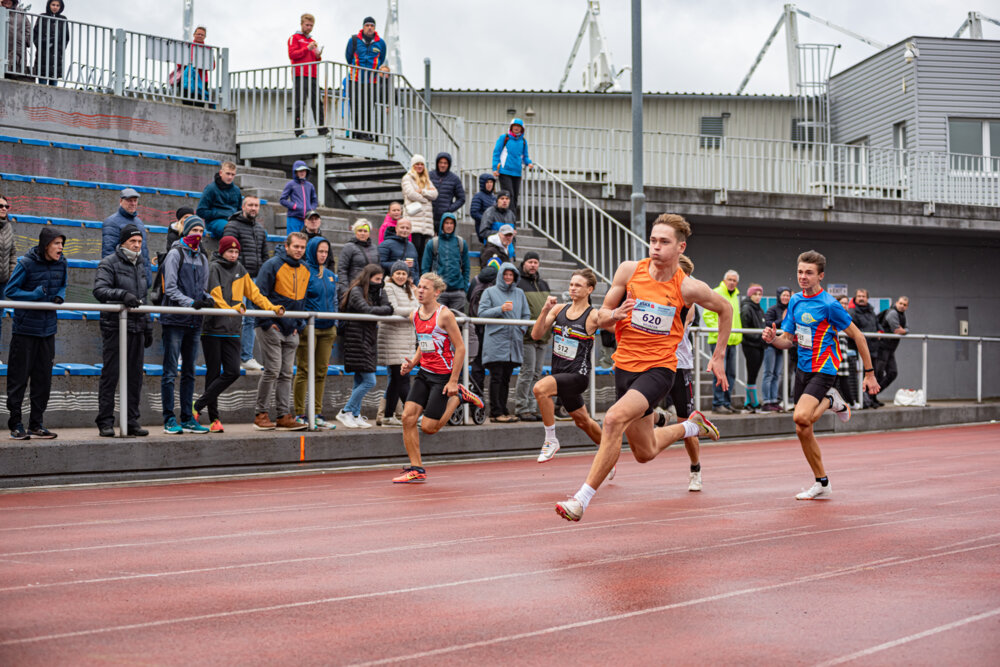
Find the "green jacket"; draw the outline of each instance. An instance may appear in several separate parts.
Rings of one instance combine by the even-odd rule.
[[[731,304],[733,315],[732,328],[737,329],[742,328],[740,312],[740,302],[739,298],[740,292],[738,288],[730,295],[723,280],[714,291],[720,294]],[[704,326],[712,328],[717,327],[719,322],[718,314],[706,309],[703,314],[704,316]],[[728,342],[729,346],[741,344],[742,339],[742,334],[738,333],[731,333]],[[708,338],[709,344],[715,344],[718,340],[718,333],[711,333]]]

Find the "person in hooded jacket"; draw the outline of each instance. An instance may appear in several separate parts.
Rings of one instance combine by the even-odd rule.
[[[743,334],[741,348],[744,353],[747,371],[746,390],[746,398],[743,413],[756,413],[762,406],[758,396],[757,385],[757,380],[763,360],[765,346],[760,334]],[[747,295],[741,302],[740,315],[742,326],[749,329],[760,329],[764,328],[765,314],[759,303],[763,294],[763,288],[758,284],[753,284],[748,288]]]
[[[490,374],[490,412],[493,422],[519,422],[518,416],[510,414],[507,405],[510,381],[514,369],[523,363],[523,341],[527,326],[486,325],[482,342],[484,364]],[[496,283],[484,291],[479,308],[479,316],[485,318],[499,318],[521,320],[530,319],[530,310],[526,294],[516,285],[521,275],[511,262],[505,262],[500,266]]]
[[[432,203],[433,219],[436,223],[440,222],[444,213],[455,213],[461,210],[466,201],[466,193],[459,176],[452,171],[452,156],[446,152],[439,152],[435,159],[435,168],[429,172],[429,178],[439,193]]]
[[[131,309],[146,303],[147,288],[145,271],[141,263],[142,234],[136,225],[128,225],[121,232],[119,245],[115,253],[102,259],[96,272],[93,294],[100,303],[121,303]],[[127,403],[126,413],[127,435],[146,436],[149,432],[140,425],[140,402],[143,373],[144,348],[149,348],[153,343],[152,320],[148,314],[129,313],[127,325],[126,347]],[[95,420],[101,437],[114,437],[115,392],[119,379],[119,349],[120,341],[118,312],[101,312],[100,329],[102,341],[102,365],[98,395],[98,412]]]
[[[338,413],[336,419],[349,428],[368,428],[372,426],[361,413],[363,397],[376,385],[375,375],[378,357],[378,323],[366,321],[349,321],[343,334],[344,372],[354,374],[354,386],[350,397],[342,411]],[[377,264],[368,264],[351,284],[341,300],[341,312],[377,315],[392,315],[392,309],[383,290],[383,268]]]
[[[485,385],[485,367],[482,360],[483,350],[482,342],[485,336],[485,325],[477,324],[471,330],[469,340],[469,354],[472,359],[470,363],[470,378],[473,384],[473,390],[480,395],[484,395]],[[495,283],[498,271],[494,266],[487,266],[480,271],[473,282],[467,295],[469,300],[468,313],[471,317],[478,317],[482,296],[486,289]]]
[[[342,299],[349,286],[368,264],[379,264],[378,247],[371,241],[371,225],[366,219],[360,218],[351,226],[356,237],[343,245],[340,253],[337,272],[338,276],[338,300]]]
[[[209,429],[195,421],[192,407],[195,383],[195,367],[198,354],[199,334],[203,324],[201,315],[163,314],[160,318],[164,351],[161,382],[161,395],[164,432],[169,434],[192,433],[207,433]],[[191,216],[186,221],[182,235],[167,254],[160,269],[163,273],[163,307],[214,308],[216,303],[208,291],[209,261],[200,246],[205,230],[205,222],[197,216]],[[180,423],[175,415],[175,380],[177,375],[178,356],[181,362],[180,401]]]
[[[528,146],[524,136],[524,122],[519,118],[513,118],[509,124],[508,131],[497,139],[493,152],[492,161],[494,176],[499,177],[500,189],[511,192],[511,208],[517,217],[519,213],[519,196],[522,174],[525,167],[530,170],[534,167],[529,155]]]
[[[11,438],[21,440],[36,438],[49,439],[57,437],[43,426],[43,417],[49,400],[57,327],[57,314],[55,310],[27,310],[15,308],[13,313],[12,333],[7,374],[7,394],[8,426]],[[43,227],[39,236],[39,243],[19,259],[3,292],[5,300],[62,304],[64,302],[68,275],[68,264],[62,253],[66,238],[49,227]],[[30,423],[26,431],[22,423],[22,403],[30,381]]]
[[[449,212],[442,215],[438,236],[432,239],[425,247],[420,268],[420,274],[432,272],[440,276],[446,282],[446,289],[437,296],[437,301],[456,312],[463,312],[467,304],[466,293],[469,287],[470,267],[468,245],[456,232],[457,220],[454,213]]]
[[[514,240],[516,233],[512,225],[503,225],[498,232],[493,234],[488,237],[480,254],[480,267],[493,266],[498,269],[502,263],[515,261],[516,251]]]
[[[541,417],[538,411],[538,405],[533,393],[533,387],[542,377],[546,350],[552,333],[547,332],[537,340],[533,338],[531,328],[524,335],[523,357],[524,362],[520,370],[515,390],[515,414],[523,421],[540,421]],[[551,291],[547,282],[541,278],[539,269],[540,257],[537,252],[528,251],[520,265],[521,271],[518,287],[523,291],[528,301],[530,313],[529,319],[536,320],[540,317]]]
[[[497,195],[495,204],[484,211],[476,230],[480,239],[484,244],[490,235],[497,233],[502,226],[506,225],[512,227],[516,227],[516,217],[510,206],[511,199],[508,191],[500,190]]]
[[[317,77],[317,63],[321,62],[323,50],[311,35],[316,20],[312,14],[305,13],[300,16],[300,30],[292,35],[287,42],[288,57],[293,66],[292,70],[294,81],[293,100],[295,137],[303,136],[303,110],[311,111],[319,128],[317,133],[324,136],[329,130],[325,125],[323,104],[318,92]]]
[[[304,161],[298,159],[293,166],[294,177],[284,186],[279,203],[287,209],[286,228],[286,233],[303,230],[306,214],[319,206],[316,188],[307,179],[309,171],[308,167]]]
[[[430,178],[427,169],[425,160],[422,155],[416,154],[411,157],[411,169],[401,178],[401,187],[404,197],[404,210],[406,217],[411,219],[413,230],[411,239],[418,252],[418,256],[422,258],[425,245],[435,235],[435,221],[433,211],[433,202],[438,198],[438,192]]]
[[[36,60],[35,71],[39,78],[38,82],[45,85],[55,86],[64,73],[64,57],[65,49],[70,40],[70,33],[66,17],[63,13],[65,6],[63,0],[47,0],[46,9],[36,21],[33,31],[33,38],[36,49]]]
[[[322,417],[322,409],[325,386],[332,350],[337,337],[334,319],[316,319],[314,326],[314,357],[310,360],[308,352],[308,338],[300,335],[295,361],[297,367],[293,383],[294,409],[301,422],[308,425],[307,416],[308,373],[312,371],[314,378],[314,414],[315,428],[332,429],[336,426]],[[338,312],[336,275],[324,266],[330,251],[330,243],[324,237],[315,237],[307,243],[304,261],[310,275],[306,296],[306,310],[313,312]]]
[[[125,188],[120,193],[120,204],[118,210],[102,222],[102,235],[101,258],[105,257],[114,253],[118,244],[121,231],[130,224],[136,226],[142,234],[143,240],[141,253],[147,276],[147,284],[152,286],[152,265],[150,259],[147,230],[144,224],[137,214],[138,207],[139,193],[132,188]]]
[[[199,420],[199,413],[207,408],[210,422],[209,432],[224,433],[218,408],[218,397],[240,377],[240,360],[241,318],[230,316],[205,316],[202,323],[201,342],[206,366],[205,389],[201,397],[196,400],[193,407],[195,421]],[[223,236],[209,266],[208,289],[216,308],[235,310],[243,314],[247,309],[244,300],[259,309],[272,311],[280,315],[284,314],[284,308],[273,304],[261,294],[247,270],[239,261],[241,249],[238,239],[230,236]]]
[[[206,231],[214,238],[221,238],[225,233],[225,228],[230,217],[241,210],[243,196],[239,188],[234,182],[236,175],[236,164],[225,160],[211,183],[205,187],[196,209],[196,214],[205,221]]]
[[[399,220],[403,218],[403,208],[401,202],[395,201],[390,203],[385,217],[379,229],[378,236],[378,244],[382,243],[387,233],[396,226]],[[406,239],[412,241],[412,235]]]
[[[397,224],[386,236],[384,241],[379,244],[378,249],[379,262],[387,276],[391,276],[393,266],[398,260],[407,265],[412,280],[417,281],[421,272],[419,259],[414,244],[406,239],[410,236],[411,226],[410,220],[402,219]]]
[[[779,392],[781,379],[783,374],[783,352],[770,344],[765,344],[763,363],[763,381],[761,390],[762,398],[761,412],[782,412],[781,399]],[[763,327],[767,328],[776,323],[780,325],[783,321],[791,295],[791,289],[786,286],[781,286],[776,291],[777,302],[769,307],[765,314]],[[791,357],[791,364],[793,368],[797,359]],[[789,355],[795,354],[795,350],[791,349]]]
[[[388,375],[388,384],[376,418],[376,425],[395,426],[402,426],[401,417],[402,408],[410,389],[410,376],[401,374],[402,365],[413,353],[417,346],[415,331],[410,322],[384,322],[379,325],[378,336],[379,363],[387,367]],[[392,309],[392,314],[410,318],[419,305],[409,269],[403,261],[397,261],[390,267],[389,280],[383,280],[385,294]],[[400,409],[397,416],[397,405]]]
[[[27,75],[31,73],[31,64],[29,60],[28,51],[32,44],[32,27],[30,16],[22,10],[18,10],[19,0],[3,0],[3,7],[9,11],[7,26],[7,58],[5,79],[10,80],[34,83],[36,78]]]
[[[485,211],[496,204],[496,179],[492,173],[487,172],[479,175],[478,179],[479,185],[479,190],[473,197],[471,201],[469,210],[470,216],[474,220],[477,237],[479,237],[481,219]],[[484,238],[480,237],[478,241],[483,242]]]

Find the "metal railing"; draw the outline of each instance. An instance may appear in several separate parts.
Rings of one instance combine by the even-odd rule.
[[[835,197],[870,198],[994,206],[1000,206],[1000,158],[937,152],[786,140],[724,137],[649,131],[644,132],[644,176],[647,186],[698,188],[723,191],[733,190]],[[613,185],[632,183],[631,131],[625,130],[543,125],[530,125],[525,135],[532,156],[543,161],[551,171],[567,181],[599,183],[612,187],[605,191],[613,195]],[[505,129],[497,124],[443,116],[465,149],[465,164],[491,164],[497,138]]]
[[[912,333],[904,335],[862,332],[866,339],[887,340],[892,339],[921,341],[921,388],[926,401],[928,396],[928,341],[956,341],[966,343],[976,343],[977,353],[976,392],[976,403],[982,403],[983,357],[983,343],[1000,343],[1000,337],[986,337],[943,335]],[[715,327],[691,327],[690,331],[693,337],[695,388],[695,404],[700,410],[702,396],[700,378],[704,360],[710,360],[716,343],[706,344],[710,335],[719,331]],[[793,407],[789,399],[789,350],[782,350],[782,366],[781,387],[782,405],[787,411]],[[863,369],[858,369],[857,376],[858,393],[855,404],[860,406],[863,399]],[[746,381],[739,378],[740,370],[744,370],[738,355],[733,360],[736,366],[735,383],[746,386]],[[761,334],[764,329],[733,328],[730,333],[753,334]],[[841,346],[843,350],[845,335],[841,334]]]
[[[155,101],[177,101],[191,105],[229,109],[228,49],[119,29],[10,10],[0,9],[0,76],[12,79]]]
[[[426,104],[422,93],[414,88],[403,75],[329,61],[324,61],[303,65],[288,65],[232,72],[230,86],[237,110],[237,142],[287,138],[293,134],[331,134],[336,138],[357,139],[387,145],[390,157],[400,151],[407,159],[414,154],[434,155],[443,149],[451,152],[456,163],[460,161],[460,145],[441,119]]]

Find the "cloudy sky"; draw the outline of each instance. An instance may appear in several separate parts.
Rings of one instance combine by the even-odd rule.
[[[423,82],[423,58],[431,57],[434,88],[556,89],[587,6],[585,0],[399,0],[403,73],[419,88]],[[735,92],[782,11],[783,0],[646,0],[643,11],[644,90],[662,92]],[[249,69],[287,63],[286,39],[298,28],[299,14],[309,11],[318,17],[314,35],[326,49],[325,59],[341,61],[348,36],[358,30],[365,15],[375,16],[380,33],[384,27],[387,3],[383,0],[195,0],[195,23],[208,26],[210,44],[230,47],[231,69]],[[952,36],[971,9],[989,12],[990,1],[972,7],[952,0],[842,0],[838,3],[803,1],[798,7],[888,45],[911,35]],[[67,15],[70,19],[168,36],[181,36],[183,0],[67,0]],[[602,26],[618,70],[630,65],[630,0],[602,0]],[[876,49],[802,17],[798,18],[801,42],[840,44],[833,71],[847,67],[874,53]],[[788,94],[783,32],[779,34],[748,87],[748,93]],[[568,79],[571,90],[581,88],[581,58]],[[986,23],[983,36],[1000,40],[1000,28]],[[31,0],[36,12],[44,0]],[[586,41],[580,55],[589,53]]]

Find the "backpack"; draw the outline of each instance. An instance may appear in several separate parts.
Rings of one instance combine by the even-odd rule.
[[[169,251],[165,252],[160,252],[156,253],[156,259],[157,273],[149,292],[149,300],[152,305],[162,305],[164,294],[164,273],[162,269],[164,262]]]
[[[431,267],[431,271],[438,274],[438,250],[440,237],[436,236],[432,240],[432,252],[433,254]],[[459,236],[455,235],[455,238],[459,240],[459,246],[460,255],[467,247],[465,239]]]

